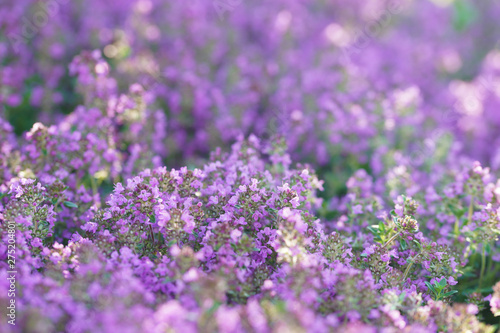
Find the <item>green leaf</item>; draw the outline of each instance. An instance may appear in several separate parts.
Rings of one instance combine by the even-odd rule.
[[[406,240],[402,239],[400,242],[400,245],[402,250],[406,250],[408,248],[408,244],[407,244]]]
[[[425,280],[425,284],[432,293],[437,294],[436,290],[433,285],[426,281]]]
[[[459,207],[455,205],[449,204],[448,203],[448,207],[450,210],[454,215],[456,217],[459,219],[465,214],[465,209]]]
[[[453,290],[451,291],[446,293],[442,295],[443,299],[445,297],[448,297],[456,293],[458,293],[458,292],[457,290]]]
[[[207,310],[207,315],[211,316],[211,315],[215,313],[218,308],[222,305],[222,303],[218,301],[215,301],[213,305]]]
[[[438,282],[434,284],[438,287],[440,287],[440,289],[444,289],[442,288],[446,287],[447,283],[446,279],[444,277]]]
[[[488,242],[485,246],[485,248],[486,252],[491,253],[491,244],[489,243]]]
[[[64,206],[65,206],[69,208],[79,208],[77,207],[79,206],[74,203],[69,201],[65,201],[63,202]]]
[[[454,0],[454,13],[453,20],[454,28],[459,31],[462,31],[468,28],[477,18],[478,14],[476,9],[471,1],[459,0]]]
[[[165,239],[162,233],[159,233],[158,236],[158,241],[160,244],[164,244],[165,243]]]

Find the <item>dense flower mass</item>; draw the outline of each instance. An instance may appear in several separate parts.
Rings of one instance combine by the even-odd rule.
[[[173,1],[161,0],[8,0],[0,5],[0,276],[0,332],[494,332],[500,328],[500,115],[500,4],[493,0],[373,0],[369,1],[277,0],[272,1],[200,0]]]

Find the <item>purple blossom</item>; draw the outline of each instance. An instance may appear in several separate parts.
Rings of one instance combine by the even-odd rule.
[[[7,296],[14,255],[16,275],[16,326],[0,322],[0,331],[72,331],[181,332],[396,331],[422,332],[491,330],[484,294],[467,291],[494,289],[488,300],[494,315],[500,315],[499,288],[494,282],[500,231],[500,141],[499,92],[500,62],[495,32],[499,27],[500,6],[495,2],[456,1],[442,6],[430,1],[414,2],[410,10],[383,1],[334,3],[322,1],[231,2],[142,0],[69,2],[17,0],[0,12],[6,39],[0,40],[0,100],[4,106],[0,114],[0,287]]]

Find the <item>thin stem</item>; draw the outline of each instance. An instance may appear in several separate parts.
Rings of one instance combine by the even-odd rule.
[[[399,236],[400,232],[398,232],[390,238],[384,245],[382,248],[388,247],[386,246]]]
[[[486,272],[490,272],[494,271],[492,269],[493,261],[493,257],[490,252],[490,256],[487,264]],[[494,243],[490,245],[490,248],[493,248],[494,244]]]
[[[95,197],[98,192],[97,185],[95,179],[92,175],[88,175],[90,176],[91,185],[94,199],[95,201]],[[94,201],[95,204],[96,202],[96,206],[99,207],[100,205],[101,204]]]
[[[459,234],[459,220],[460,219],[456,218],[454,228],[455,238],[458,238]]]
[[[481,268],[479,282],[479,289],[481,289],[483,280],[486,263],[486,248],[483,243],[482,255],[481,260]]]
[[[413,258],[412,259],[412,260],[408,265],[405,270],[402,280],[403,284],[406,279],[408,275],[410,270],[414,263],[416,259],[419,255],[421,253],[419,253]]]
[[[56,211],[59,206],[59,205],[61,202],[61,196],[57,201],[55,205],[54,204],[54,209],[52,210]]]
[[[155,243],[155,240],[153,230],[151,225],[149,225],[150,234],[152,239],[153,243]]]
[[[402,279],[402,283],[404,284],[404,280],[405,281],[410,270],[413,265],[413,261],[409,263],[405,271]]]
[[[467,224],[471,223],[472,219],[473,211],[474,198],[472,195],[471,199],[468,212],[468,219]]]

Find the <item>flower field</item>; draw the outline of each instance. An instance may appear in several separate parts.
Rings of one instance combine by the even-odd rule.
[[[0,332],[155,332],[223,332],[357,332],[497,332],[500,327],[500,19],[500,3],[495,0],[267,0],[3,0],[0,9]]]

